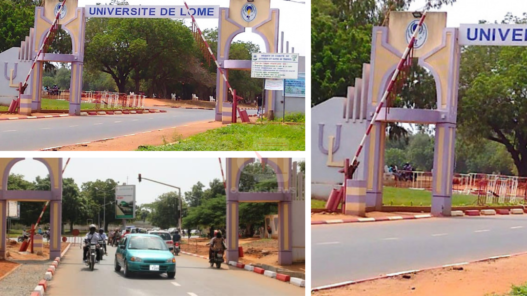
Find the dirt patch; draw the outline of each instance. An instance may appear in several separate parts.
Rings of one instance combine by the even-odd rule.
[[[160,130],[148,133],[143,133],[130,136],[117,138],[115,139],[81,145],[69,146],[55,149],[58,151],[131,151],[135,150],[140,146],[152,145],[157,146],[175,142],[179,140],[187,138],[193,135],[205,132],[205,131],[222,127],[222,123],[217,121],[199,121],[180,126]]]
[[[8,273],[21,264],[9,261],[4,260],[0,260],[0,278],[1,278]]]
[[[9,254],[6,259],[13,260],[49,260],[49,243],[44,243],[43,249],[43,253],[39,255],[35,252],[31,254],[29,246],[26,252],[19,252],[20,245],[22,244],[14,241],[10,241],[7,245],[7,250]],[[69,243],[61,243],[61,253],[66,249]]]
[[[278,240],[272,239],[248,238],[244,238],[239,240],[239,246],[243,247],[244,257],[239,258],[239,262],[246,264],[253,263],[259,263],[273,266],[299,272],[305,273],[305,263],[296,263],[292,265],[278,265]],[[207,239],[191,239],[189,244],[186,239],[181,246],[181,250],[192,253],[204,256],[208,256],[209,247],[205,245],[210,241]]]
[[[329,220],[348,219],[352,219],[359,218],[358,216],[350,215],[346,215],[338,213],[327,213],[321,212],[323,213],[311,213],[311,221],[325,221]],[[367,218],[380,218],[398,216],[404,216],[402,217],[413,216],[419,213],[399,212],[369,212],[365,214]]]
[[[462,270],[456,270],[452,267],[435,270],[420,272],[416,274],[412,274],[410,278],[406,279],[401,276],[390,278],[377,280],[325,291],[315,292],[312,295],[327,296],[355,296],[353,295],[368,296],[386,295],[395,296],[426,296],[430,295],[471,296],[493,295],[493,293],[500,295],[508,293],[511,289],[511,285],[524,285],[527,281],[527,271],[525,267],[527,264],[527,255],[522,255],[509,258],[501,259],[485,262],[473,263],[468,265],[464,265]]]
[[[153,107],[156,105],[174,106],[179,107],[196,107],[215,108],[217,102],[203,101],[195,101],[187,100],[177,101],[173,101],[169,99],[162,99],[146,98],[144,102],[144,107]],[[239,104],[237,105],[243,108],[256,108],[256,105]]]

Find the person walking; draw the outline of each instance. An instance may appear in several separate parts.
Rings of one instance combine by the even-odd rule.
[[[257,95],[256,99],[257,103],[257,116],[261,117],[263,112],[262,108],[263,104],[263,100],[261,95]]]
[[[269,225],[267,226],[268,238],[272,238],[272,230],[270,226]]]

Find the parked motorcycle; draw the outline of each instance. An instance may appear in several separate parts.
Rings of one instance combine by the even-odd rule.
[[[180,251],[180,244],[179,242],[175,242],[174,249],[174,251],[173,249],[175,255],[178,256],[178,255]]]
[[[223,256],[224,258],[224,251],[212,251],[212,259],[210,263],[211,265],[211,267],[213,267],[215,263],[217,269],[221,269],[221,265],[224,261]]]

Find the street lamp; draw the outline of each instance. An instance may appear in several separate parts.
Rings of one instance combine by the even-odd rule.
[[[105,199],[106,195],[103,189],[103,203],[104,207],[103,212],[103,229],[106,226],[105,221],[105,217],[106,217],[105,213],[106,205],[113,203],[111,202],[107,204],[106,203]],[[99,210],[99,229],[100,227],[100,208]],[[97,187],[93,187],[97,190],[101,190]],[[115,190],[115,187],[111,189],[114,190]]]
[[[176,186],[171,185],[157,181],[150,179],[142,177],[141,174],[138,174],[138,180],[140,183],[143,179],[149,181],[163,185],[177,189],[178,189],[178,193],[180,205],[179,217],[178,224],[179,228],[182,228],[182,223],[181,219],[182,213],[182,205],[181,192],[181,188]]]

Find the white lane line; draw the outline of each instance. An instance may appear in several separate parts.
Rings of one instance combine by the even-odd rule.
[[[73,126],[68,126],[71,127],[77,127],[79,125],[71,125]]]
[[[436,237],[439,236],[444,236],[449,234],[447,233],[441,233],[437,234],[433,234],[432,236]]]
[[[394,238],[396,237],[392,238],[385,238],[381,240],[399,240],[399,238]]]
[[[138,119],[133,119],[135,120],[131,120],[134,121],[138,121]]]
[[[487,229],[485,230],[479,230],[473,231],[476,233],[486,232],[491,231]]]
[[[52,128],[39,128],[43,130],[51,129]]]
[[[197,294],[189,292],[187,293],[191,296],[197,296]]]
[[[341,242],[326,242],[324,243],[317,243],[317,245],[329,245],[334,244],[338,244]]]
[[[119,123],[123,121],[121,121],[116,121],[113,123]]]
[[[5,132],[14,132],[17,130],[5,130],[7,131],[2,131]]]
[[[177,287],[181,286],[179,283],[175,282],[170,282],[175,286],[179,286]]]
[[[523,226],[513,226],[515,227],[511,227],[511,229],[516,229],[523,228]]]
[[[95,125],[102,125],[102,123],[94,123],[96,124],[92,124]]]

